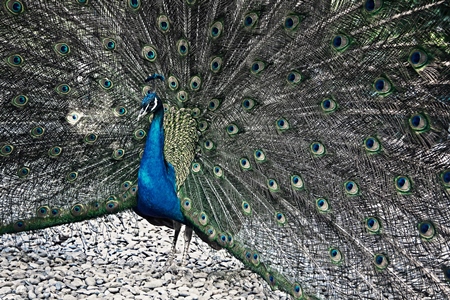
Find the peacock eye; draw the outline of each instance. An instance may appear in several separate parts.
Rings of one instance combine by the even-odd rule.
[[[204,212],[200,212],[198,219],[199,223],[203,226],[206,226],[208,223],[209,219],[206,213]]]
[[[274,192],[278,192],[280,188],[277,181],[275,179],[271,178],[270,178],[266,180],[267,187],[268,187],[270,191]]]
[[[188,93],[186,91],[182,90],[181,90],[177,93],[177,97],[178,101],[182,102],[186,102],[188,99]]]
[[[150,46],[147,46],[143,47],[141,53],[144,59],[148,60],[146,61],[154,62],[157,58],[157,52],[155,47],[148,45]]]
[[[56,89],[57,93],[63,95],[67,95],[70,91],[71,89],[69,85],[67,84],[61,84],[56,87]]]
[[[230,124],[226,127],[226,130],[229,136],[233,136],[239,133],[240,131],[239,127],[236,124],[232,123]]]
[[[5,6],[8,12],[13,15],[18,15],[24,12],[24,5],[22,1],[18,0],[8,0],[5,2]]]
[[[409,59],[410,64],[416,69],[419,69],[427,65],[429,58],[427,53],[422,50],[418,49],[413,49],[410,54]]]
[[[343,256],[341,252],[338,248],[333,247],[329,249],[329,256],[332,262],[332,263],[336,264],[340,264],[343,260]]]
[[[207,128],[208,130],[208,122],[204,120],[200,120],[198,123],[198,129],[202,132],[206,131]]]
[[[359,192],[359,187],[356,182],[352,181],[348,181],[344,183],[344,190],[347,195],[357,195]]]
[[[164,33],[169,31],[170,27],[170,23],[168,17],[165,15],[160,15],[157,20],[158,28]]]
[[[7,63],[12,67],[16,67],[21,66],[24,62],[24,60],[21,55],[17,54],[16,54],[9,56],[7,59]]]
[[[266,160],[266,156],[263,150],[259,149],[258,149],[254,151],[254,157],[257,163],[258,162],[264,162]]]
[[[374,258],[374,262],[377,269],[379,270],[383,270],[387,268],[389,264],[389,261],[386,255],[382,254],[375,254]]]
[[[200,77],[198,76],[193,76],[190,80],[190,87],[192,91],[196,91],[200,90],[202,82]]]
[[[220,57],[215,57],[211,60],[210,65],[210,69],[213,73],[217,73],[221,70],[222,66],[222,58]]]
[[[258,266],[260,263],[260,255],[258,253],[255,253],[251,254],[251,261],[254,266]]]
[[[61,155],[62,151],[62,148],[58,146],[56,146],[51,148],[50,148],[48,152],[49,156],[55,158]]]
[[[373,14],[377,12],[381,9],[383,4],[383,0],[365,0],[364,3],[364,7],[365,11],[371,14]]]
[[[127,110],[126,108],[122,106],[117,106],[119,107],[114,108],[113,112],[116,117],[122,117],[126,115],[127,114]]]
[[[300,175],[292,175],[290,181],[291,179],[291,186],[296,190],[303,190],[304,188],[304,183]]]
[[[14,146],[10,144],[6,144],[6,145],[1,146],[0,151],[0,156],[8,156],[13,152],[14,148]]]
[[[326,113],[330,113],[334,112],[337,108],[337,104],[335,100],[331,98],[327,98],[322,101],[320,105],[321,105],[321,109]]]
[[[290,127],[288,120],[287,120],[284,118],[280,118],[275,122],[276,126],[276,128],[278,131],[279,132],[283,132],[289,129]]]
[[[243,157],[245,158],[241,158],[239,161],[240,166],[243,171],[251,170],[251,166],[250,162],[247,158]]]
[[[210,150],[214,149],[214,145],[215,146],[213,141],[209,140],[206,140],[203,144],[204,148],[209,151]]]
[[[20,95],[16,96],[12,99],[11,104],[16,107],[21,109],[27,105],[28,103],[28,97],[24,95]]]
[[[251,208],[250,204],[246,201],[243,201],[241,206],[244,213],[244,214],[249,215],[251,214]]]
[[[340,52],[342,52],[346,50],[350,45],[350,38],[347,36],[343,34],[341,34],[334,36],[332,39],[332,47],[336,50]]]
[[[315,156],[323,156],[325,153],[326,152],[325,147],[322,143],[318,142],[315,142],[310,145],[310,147],[311,153]]]
[[[222,35],[223,31],[223,23],[219,21],[217,21],[210,26],[210,36],[213,40],[217,39]]]
[[[392,83],[386,78],[384,77],[380,77],[376,79],[373,84],[375,91],[380,95],[387,95],[391,92],[393,91],[393,87]]]
[[[407,193],[411,191],[412,187],[412,183],[409,177],[405,176],[399,176],[395,178],[395,187],[399,193]]]
[[[252,74],[254,74],[256,75],[261,73],[266,67],[266,63],[262,61],[258,60],[253,62],[250,69]]]
[[[208,108],[210,111],[214,111],[218,109],[221,103],[222,102],[218,99],[213,99],[209,102],[208,107]]]
[[[70,183],[71,182],[75,181],[78,177],[78,172],[73,171],[73,172],[68,173],[67,175],[67,179]]]
[[[85,211],[84,209],[85,207],[81,204],[76,204],[73,206],[72,207],[70,211],[72,215],[76,217],[79,216],[83,215]]]
[[[441,172],[440,176],[441,180],[445,187],[446,187],[450,188],[450,170],[446,170],[442,172]]]
[[[429,127],[428,119],[422,114],[414,114],[416,115],[412,115],[409,120],[409,124],[411,128],[412,129],[418,133],[427,131]]]
[[[330,209],[330,205],[327,199],[323,198],[318,198],[316,201],[316,206],[319,211],[319,212],[324,213],[328,212]]]
[[[300,285],[296,283],[293,286],[291,293],[292,293],[292,294],[295,298],[296,299],[302,299],[303,297],[303,291]]]
[[[55,52],[62,56],[65,56],[70,53],[70,46],[66,43],[61,42],[54,45],[54,48]]]
[[[195,173],[199,173],[202,169],[202,167],[199,163],[195,162],[193,163],[192,164],[191,170]]]
[[[365,150],[369,153],[376,153],[380,151],[381,147],[381,145],[378,139],[374,137],[369,137],[364,140],[364,146]]]
[[[137,140],[143,140],[145,138],[146,134],[145,130],[141,129],[137,129],[134,133],[134,138]]]
[[[293,84],[294,85],[300,83],[302,81],[302,77],[300,73],[296,71],[292,71],[288,73],[286,79],[289,84]]]
[[[30,173],[30,168],[24,166],[24,167],[19,168],[18,172],[17,170],[17,175],[21,178],[23,179],[27,177]]]
[[[113,83],[109,79],[105,78],[99,80],[99,84],[104,90],[108,90],[112,88],[113,87]]]
[[[90,133],[86,134],[84,138],[84,142],[88,144],[93,144],[97,141],[98,137],[98,135],[94,133]]]
[[[118,160],[124,159],[123,158],[125,154],[125,150],[123,149],[117,149],[115,150],[114,150],[112,155],[113,159]]]
[[[188,55],[189,51],[189,46],[188,41],[184,39],[180,39],[177,43],[177,50],[179,54],[179,55],[183,57]]]
[[[114,39],[110,38],[104,38],[102,41],[103,48],[106,50],[111,51],[116,49],[116,43]]]
[[[374,234],[379,234],[381,231],[382,227],[380,221],[375,217],[369,217],[365,219],[365,226],[369,233]]]
[[[283,20],[283,25],[286,32],[293,32],[297,30],[302,18],[300,15],[292,14],[288,14]]]
[[[221,167],[219,166],[214,166],[213,168],[213,172],[216,177],[218,178],[222,178],[223,176],[223,171]]]
[[[39,138],[43,136],[41,135],[43,135],[45,131],[44,127],[38,126],[36,127],[34,127],[30,132],[31,136],[34,138]]]
[[[419,222],[418,227],[419,233],[421,238],[422,238],[425,240],[430,240],[435,236],[436,232],[435,227],[433,223],[429,221],[424,221],[420,223]]]
[[[106,202],[105,207],[106,211],[110,213],[113,213],[118,211],[120,206],[119,202],[115,200],[110,200]]]
[[[170,90],[175,91],[179,88],[179,81],[175,76],[171,75],[171,77],[170,75],[167,81],[168,85],[168,86]]]
[[[136,11],[140,9],[141,5],[141,1],[139,0],[128,0],[128,6],[132,11]]]
[[[254,108],[256,104],[255,100],[254,100],[250,98],[247,98],[243,100],[241,105],[244,110],[245,111],[250,112]]]
[[[256,13],[252,12],[247,14],[246,14],[243,20],[243,24],[245,28],[254,28],[256,25],[258,21],[259,17]]]

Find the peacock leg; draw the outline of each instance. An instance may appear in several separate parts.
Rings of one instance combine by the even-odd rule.
[[[185,229],[185,233],[184,238],[185,242],[184,249],[183,253],[181,266],[185,266],[186,262],[187,255],[192,237],[193,232],[193,228],[188,226],[186,226]]]
[[[175,230],[172,248],[167,261],[166,264],[166,269],[168,269],[172,264],[176,254],[176,245],[181,228],[182,224],[178,222],[174,221],[173,222],[173,229]]]

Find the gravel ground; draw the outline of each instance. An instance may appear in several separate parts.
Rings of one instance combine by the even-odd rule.
[[[0,236],[0,299],[62,299],[66,300],[79,299],[290,299],[287,295],[278,291],[271,291],[267,284],[258,276],[244,268],[243,264],[224,251],[215,251],[195,236],[191,244],[185,267],[180,266],[184,241],[181,233],[177,247],[178,252],[169,270],[165,271],[165,265],[171,249],[173,234],[173,230],[153,226],[131,212],[124,213],[103,218],[35,232]]]

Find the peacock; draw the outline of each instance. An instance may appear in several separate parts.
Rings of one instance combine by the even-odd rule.
[[[186,225],[188,241],[193,231],[211,247],[228,251],[268,282],[270,288],[284,290],[295,299],[354,298],[443,299],[450,296],[450,2],[445,0],[111,0],[2,0],[0,13],[0,233],[14,233],[71,223],[131,209],[151,223],[176,229],[176,238],[182,225]]]

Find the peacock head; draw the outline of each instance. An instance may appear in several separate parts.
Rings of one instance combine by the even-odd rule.
[[[159,79],[164,82],[164,76],[163,76],[159,74],[154,74],[149,76],[148,77],[145,81],[148,82],[152,82],[153,84],[153,89],[149,90],[143,99],[141,104],[141,108],[140,112],[138,116],[138,120],[145,115],[150,112],[153,112],[163,107],[162,102],[162,101],[157,95],[155,90],[154,81],[155,79]]]

